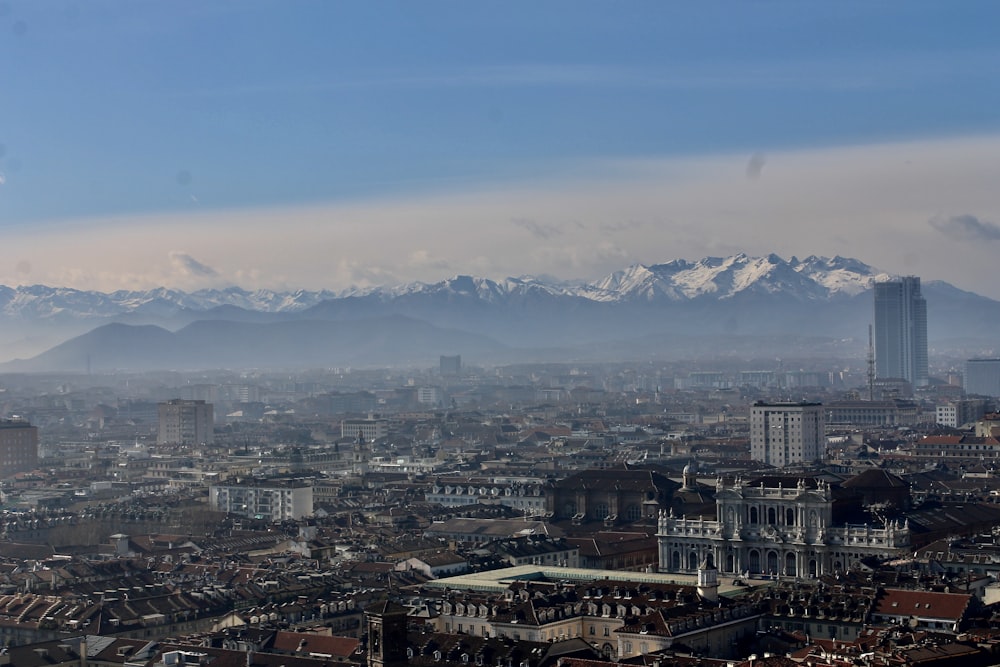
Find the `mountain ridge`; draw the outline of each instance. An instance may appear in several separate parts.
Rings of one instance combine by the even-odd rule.
[[[603,353],[658,358],[682,350],[713,354],[740,347],[733,340],[754,338],[762,353],[772,340],[773,354],[781,356],[788,346],[777,341],[797,338],[805,351],[820,340],[830,341],[829,349],[863,349],[872,315],[871,285],[890,275],[852,258],[810,256],[803,259],[740,254],[646,265],[635,264],[591,282],[561,281],[525,276],[498,281],[461,274],[436,282],[333,291],[201,290],[191,293],[167,289],[104,293],[35,286],[18,290],[0,287],[0,318],[4,334],[24,328],[26,354],[15,343],[2,344],[7,358],[32,358],[2,367],[7,370],[52,369],[65,362],[80,368],[82,358],[112,368],[303,365],[310,362],[357,366],[433,361],[434,355],[459,353],[499,362],[552,355],[570,359],[593,358]],[[1000,330],[1000,303],[936,280],[926,282],[923,291],[928,303],[928,332],[930,340],[961,337],[980,341],[982,349],[993,349]],[[154,325],[163,331],[100,328],[110,322],[135,327]],[[321,344],[324,335],[343,349],[334,354]]]
[[[166,314],[183,310],[202,311],[221,306],[233,306],[264,313],[300,313],[325,301],[352,297],[394,299],[413,294],[447,290],[459,295],[475,296],[487,301],[540,292],[561,296],[574,296],[601,302],[663,297],[679,301],[705,297],[731,297],[743,291],[799,291],[816,299],[856,294],[869,288],[873,281],[890,276],[858,260],[839,257],[829,258],[812,255],[801,261],[794,257],[787,261],[774,254],[759,259],[742,253],[727,257],[707,257],[694,262],[681,259],[655,264],[633,264],[600,279],[581,283],[545,280],[533,276],[511,277],[499,280],[459,274],[436,282],[416,282],[339,290],[250,290],[235,286],[201,289],[190,292],[161,286],[147,290],[118,290],[110,292],[40,285],[0,286],[0,316],[13,319],[75,317],[83,319],[114,316],[131,313]]]

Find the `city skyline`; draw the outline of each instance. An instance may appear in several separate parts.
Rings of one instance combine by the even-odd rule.
[[[999,175],[1000,124],[983,110],[995,107],[1000,53],[988,28],[998,9],[984,2],[945,8],[932,3],[726,6],[668,7],[640,2],[624,13],[593,3],[549,3],[513,11],[507,4],[393,6],[388,12],[358,3],[211,3],[44,5],[13,0],[0,12],[0,56],[14,63],[0,120],[0,217],[9,259],[0,268],[0,284],[42,284],[106,290],[163,286],[189,289],[236,284],[247,287],[340,289],[471,274],[495,279],[527,274],[589,280],[627,265],[735,254],[854,256],[889,273],[938,279],[1000,299],[990,268],[1000,217],[992,186]]]

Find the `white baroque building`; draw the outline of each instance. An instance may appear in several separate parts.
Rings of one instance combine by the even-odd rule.
[[[757,575],[806,578],[850,569],[858,562],[867,557],[891,558],[909,550],[910,536],[908,524],[890,521],[883,527],[860,524],[835,525],[833,521],[833,495],[829,484],[820,480],[800,480],[794,485],[783,486],[782,482],[747,484],[738,478],[726,484],[720,477],[716,489],[716,519],[676,517],[672,512],[661,511],[658,520],[659,559],[661,572],[696,572],[703,559],[715,565],[721,573],[736,575]]]

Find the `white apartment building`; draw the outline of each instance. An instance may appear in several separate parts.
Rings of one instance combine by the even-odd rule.
[[[441,390],[437,387],[431,386],[422,386],[417,388],[417,402],[422,405],[438,406],[442,400]]]
[[[750,424],[751,446],[751,459],[778,467],[821,460],[825,454],[825,413],[822,404],[805,402],[770,402],[758,401],[751,408]]]
[[[211,509],[248,517],[276,521],[309,517],[313,514],[313,490],[311,484],[303,481],[273,480],[249,480],[240,482],[214,484],[210,486],[209,502]]]
[[[959,428],[966,424],[975,422],[980,419],[986,414],[988,405],[986,401],[981,399],[969,399],[971,400],[954,401],[942,404],[936,406],[936,423],[942,425],[954,428]]]

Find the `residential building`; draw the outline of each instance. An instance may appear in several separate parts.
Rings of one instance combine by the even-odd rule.
[[[826,425],[861,426],[891,426],[910,425],[918,423],[920,418],[919,405],[913,401],[900,399],[879,401],[849,400],[836,401],[826,404]]]
[[[506,539],[514,537],[541,536],[562,537],[563,533],[560,529],[546,522],[520,519],[480,519],[459,517],[446,520],[433,522],[424,532],[425,537],[440,538],[451,541],[478,544],[483,544],[499,539]]]
[[[1000,457],[1000,439],[993,435],[930,435],[922,438],[909,448],[910,455],[914,457],[945,462],[950,459],[975,460],[995,460]]]
[[[214,406],[203,400],[174,399],[158,404],[158,429],[157,444],[190,446],[213,443],[214,423]]]
[[[425,385],[417,388],[417,402],[422,405],[436,406],[440,405],[442,398],[441,390],[437,387],[428,385]]]
[[[921,294],[919,277],[909,276],[874,284],[874,333],[875,373],[878,378],[903,378],[916,387],[928,386],[927,317],[926,302]]]
[[[885,589],[878,598],[871,615],[874,622],[908,627],[915,630],[924,630],[942,633],[957,633],[963,620],[969,612],[973,596],[969,594],[893,589]]]
[[[737,588],[713,579],[714,568],[704,569],[695,586],[694,577],[674,577],[651,573],[582,570],[539,566],[517,566],[493,572],[428,582],[424,588],[443,590],[438,615],[431,621],[437,631],[461,633],[463,637],[505,637],[513,643],[582,640],[600,651],[606,659],[632,658],[677,646],[719,657],[735,658],[739,642],[754,635],[761,617],[756,603],[746,596],[732,597]]]
[[[7,478],[17,473],[30,471],[38,467],[38,429],[25,420],[19,419],[0,420],[0,478]]]
[[[825,414],[822,404],[806,402],[772,402],[758,401],[751,408],[750,428],[751,436],[751,459],[773,466],[779,467],[821,460],[825,454]]]
[[[576,568],[580,568],[579,547],[564,538],[556,540],[544,538],[521,537],[493,543],[490,548],[498,557],[513,566],[524,565],[539,565]]]
[[[425,501],[449,507],[478,504],[496,504],[508,506],[521,511],[528,515],[543,515],[546,511],[545,487],[541,481],[501,479],[495,481],[491,478],[443,478],[435,481],[434,485],[425,494]]]
[[[228,483],[212,484],[209,490],[209,505],[211,509],[248,517],[275,520],[300,519],[313,515],[313,496],[311,483],[303,480],[264,480],[250,479]]]
[[[370,443],[387,436],[389,431],[389,423],[388,419],[370,418],[368,419],[346,419],[341,422],[341,433],[342,437],[347,438],[356,439],[360,433],[363,437],[364,441]]]
[[[445,576],[452,576],[464,573],[469,570],[469,563],[465,558],[452,551],[443,552],[412,557],[395,564],[395,570],[400,571],[416,570],[431,578],[437,578]]]
[[[986,414],[988,405],[985,399],[973,399],[948,402],[936,406],[936,423],[954,428],[959,428],[966,424],[976,422]]]

